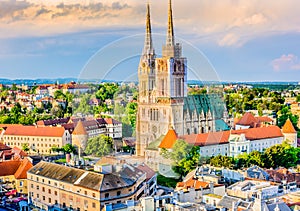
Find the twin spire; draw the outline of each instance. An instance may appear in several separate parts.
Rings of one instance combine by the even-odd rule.
[[[154,51],[152,39],[151,21],[150,14],[150,5],[148,1],[147,6],[146,25],[146,33],[144,49],[144,54],[154,54]],[[166,46],[174,46],[175,42],[174,33],[173,21],[172,10],[172,4],[171,0],[169,0],[168,19],[168,26],[167,35]]]

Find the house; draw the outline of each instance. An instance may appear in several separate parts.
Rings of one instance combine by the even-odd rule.
[[[235,128],[236,130],[243,129],[253,128],[260,127],[268,125],[274,125],[274,121],[270,118],[266,116],[256,117],[250,112],[246,112],[240,119],[239,118],[235,124]]]
[[[281,210],[290,210],[286,203],[278,198],[281,194],[281,187],[274,184],[270,182],[265,181],[253,180],[247,180],[238,182],[230,186],[226,189],[226,194],[222,198],[216,206],[221,210],[237,211],[238,210],[256,210],[254,211],[276,210],[276,206]]]
[[[11,184],[13,187],[17,192],[17,193],[26,194],[28,193],[27,175],[27,171],[33,166],[31,162],[27,159],[26,158],[22,160],[12,160],[8,161],[0,162],[0,170],[1,168],[0,175],[0,182],[5,182]]]
[[[143,196],[146,187],[144,183],[146,179],[146,174],[137,168],[127,164],[125,164],[115,172],[107,173],[106,174],[84,170],[42,161],[28,171],[27,176],[28,180],[29,202],[37,208],[45,210],[58,210],[71,209],[69,208],[80,210],[102,210],[106,204],[117,204],[124,203],[129,200],[138,200]]]
[[[8,125],[3,135],[3,139],[4,143],[10,147],[22,147],[23,144],[27,144],[31,152],[35,152],[43,154],[49,154],[52,147],[61,147],[68,143],[72,143],[72,139],[70,134],[68,130],[66,130],[62,127],[42,127],[34,126],[12,125]]]

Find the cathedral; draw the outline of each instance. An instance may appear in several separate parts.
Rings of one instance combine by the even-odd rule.
[[[178,135],[209,132],[229,129],[226,123],[228,118],[225,105],[220,96],[216,94],[188,95],[187,90],[187,59],[182,54],[182,45],[175,42],[172,8],[172,2],[169,0],[168,11],[168,22],[166,42],[162,49],[162,58],[157,58],[153,44],[150,12],[150,8],[149,4],[147,5],[146,28],[144,48],[140,60],[138,70],[139,90],[138,107],[136,123],[136,154],[140,156],[144,156],[146,147],[151,143],[167,133],[170,128],[174,128]]]

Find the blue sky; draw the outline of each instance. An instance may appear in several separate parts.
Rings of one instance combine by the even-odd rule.
[[[49,1],[33,0],[0,0],[0,78],[55,78],[60,77],[99,78],[126,80],[136,79],[136,74],[139,58],[143,45],[145,18],[145,7],[147,0],[128,0],[124,1],[98,0],[53,0]],[[300,18],[299,14],[300,2],[296,0],[259,1],[235,0],[210,1],[206,0],[173,0],[173,11],[176,37],[183,45],[183,51],[188,60],[190,70],[189,79],[233,81],[300,81]],[[167,1],[151,0],[151,15],[155,49],[158,55],[161,53],[161,47],[165,39],[167,19]]]

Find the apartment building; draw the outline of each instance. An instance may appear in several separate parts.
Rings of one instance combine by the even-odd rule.
[[[31,162],[27,159],[26,158],[22,160],[15,160],[0,162],[0,167],[1,171],[0,172],[0,183],[4,182],[5,183],[9,184],[11,187],[15,189],[17,193],[23,194],[27,194],[28,192],[27,177],[26,172],[33,166]]]
[[[4,132],[2,136],[4,144],[10,147],[17,147],[21,148],[23,144],[27,144],[30,149],[30,152],[34,152],[42,154],[49,154],[52,147],[61,147],[66,144],[72,143],[72,139],[70,134],[68,130],[66,130],[62,127],[42,127],[34,126],[12,125],[7,125]]]
[[[81,210],[101,210],[106,205],[124,203],[129,200],[139,200],[144,194],[146,186],[146,173],[130,165],[125,164],[115,172],[108,173],[106,174],[88,171],[84,170],[42,161],[30,169],[27,173],[29,196],[29,203],[40,209],[57,211],[66,209]]]

